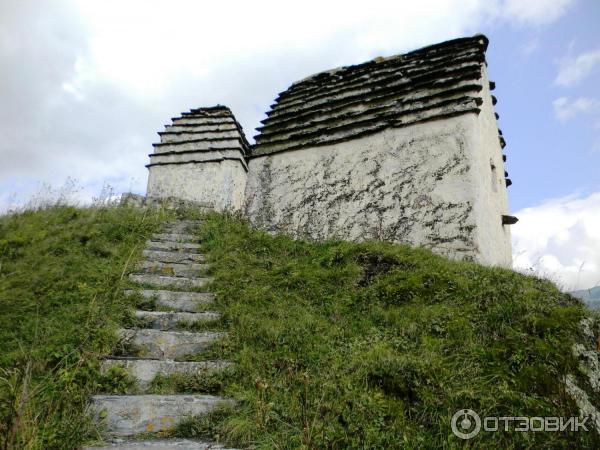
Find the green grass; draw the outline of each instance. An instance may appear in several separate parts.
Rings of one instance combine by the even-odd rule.
[[[150,393],[207,392],[236,398],[238,406],[181,424],[172,435],[208,438],[238,446],[263,449],[470,448],[597,448],[600,444],[593,433],[483,433],[468,442],[452,436],[450,420],[455,411],[469,407],[483,416],[577,416],[577,409],[565,393],[561,380],[566,373],[578,374],[571,348],[577,337],[579,320],[588,313],[581,303],[562,293],[552,283],[506,270],[446,260],[427,251],[383,243],[303,242],[255,231],[237,217],[213,214],[199,231],[211,263],[212,289],[218,296],[214,307],[223,317],[213,326],[228,331],[231,337],[192,359],[230,359],[236,367],[207,377],[160,377],[151,384]],[[139,256],[147,236],[170,214],[121,208],[79,209],[64,207],[0,217],[0,449],[73,449],[99,435],[84,413],[90,394],[136,392],[135,383],[120,369],[103,376],[99,372],[99,358],[116,350],[115,328],[136,323],[131,310],[140,299],[123,297],[122,289],[131,285],[124,277]],[[202,323],[190,329],[212,328]]]
[[[91,394],[115,387],[102,385],[106,380],[99,374],[99,357],[110,352],[115,343],[114,329],[131,313],[131,306],[122,294],[125,276],[143,248],[144,241],[166,216],[160,212],[146,212],[125,208],[87,208],[56,207],[39,211],[0,217],[0,382],[0,449],[68,450],[77,448],[81,441],[96,437],[96,430],[83,413]]]
[[[503,269],[447,260],[424,250],[377,242],[359,244],[340,242],[308,243],[254,231],[243,221],[230,216],[211,215],[202,230],[203,249],[209,256],[218,305],[232,337],[217,350],[236,363],[236,370],[220,392],[239,401],[238,408],[182,424],[177,431],[180,436],[205,436],[242,447],[303,449],[428,448],[593,448],[599,441],[593,432],[567,433],[484,432],[470,441],[461,441],[451,433],[450,420],[456,410],[470,407],[482,416],[574,416],[578,410],[565,393],[561,380],[565,374],[578,372],[570,350],[577,336],[578,322],[587,312],[580,302],[561,292],[550,282]]]

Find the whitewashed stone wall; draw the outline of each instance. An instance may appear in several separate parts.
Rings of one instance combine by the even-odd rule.
[[[473,200],[474,222],[478,225],[475,229],[475,240],[479,254],[477,260],[486,264],[511,267],[512,263],[511,235],[509,225],[502,225],[501,216],[509,214],[508,196],[504,176],[505,168],[498,133],[498,126],[494,112],[486,67],[483,65],[482,82],[483,90],[481,94],[483,101],[481,112],[477,117],[477,124],[472,129],[471,145],[472,153],[469,157],[471,166],[470,177],[474,185],[475,196]]]
[[[501,215],[508,212],[501,150],[489,92],[482,95],[485,100],[481,114],[470,113],[399,128],[390,128],[376,134],[345,142],[254,157],[249,162],[249,174],[246,189],[246,212],[253,224],[271,232],[281,232],[312,239],[337,238],[351,240],[377,239],[425,247],[448,257],[472,260],[491,265],[510,265],[510,236],[506,226],[501,225]],[[491,170],[490,159],[497,169]]]
[[[246,170],[243,163],[238,159],[223,159],[203,162],[190,162],[178,164],[153,165],[149,167],[149,173],[147,193],[148,198],[175,198],[209,205],[217,211],[238,210],[242,208],[244,200],[244,193],[246,181]]]

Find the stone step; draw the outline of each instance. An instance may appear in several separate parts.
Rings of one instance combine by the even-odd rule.
[[[130,280],[137,283],[150,285],[160,287],[168,287],[184,289],[187,288],[199,288],[203,287],[212,281],[212,278],[197,278],[181,277],[141,273],[133,273],[128,276]]]
[[[194,235],[190,234],[180,233],[158,233],[152,235],[152,241],[157,241],[180,242],[198,242],[198,237]]]
[[[154,433],[171,430],[180,422],[191,416],[203,415],[211,412],[221,405],[232,405],[233,401],[210,395],[98,395],[91,398],[90,413],[103,425],[106,432],[114,436],[131,436],[141,433]]]
[[[201,224],[178,223],[165,223],[161,228],[162,231],[166,232],[185,233],[198,228]]]
[[[141,388],[147,387],[157,375],[169,376],[175,374],[196,375],[220,371],[233,365],[227,361],[212,361],[190,362],[161,360],[137,358],[110,358],[103,361],[101,367],[102,372],[105,373],[112,367],[118,367],[122,368],[131,376],[135,378]]]
[[[199,253],[200,244],[194,243],[188,243],[168,241],[154,241],[150,240],[146,242],[146,250],[172,251],[179,251],[187,253]]]
[[[205,350],[212,344],[225,337],[228,333],[218,332],[209,332],[165,331],[150,329],[120,329],[119,334],[121,344],[127,346],[132,346],[136,352],[136,356],[149,358],[168,359],[180,359],[187,356],[196,354]]]
[[[110,444],[100,447],[94,446],[92,447],[88,446],[82,447],[82,450],[106,450],[110,449],[125,450],[236,450],[231,448],[227,448],[221,445],[207,442],[193,441],[185,439],[166,439],[164,440],[125,441]]]
[[[142,254],[147,260],[152,261],[156,261],[166,263],[200,263],[205,261],[205,255],[197,253],[187,253],[179,251],[171,251],[149,250],[144,250]]]
[[[197,226],[201,225],[205,222],[204,221],[199,219],[198,220],[186,219],[181,219],[183,220],[168,221],[164,222],[162,226]]]
[[[213,293],[206,293],[186,292],[162,290],[124,290],[126,296],[138,295],[146,299],[155,301],[158,306],[171,309],[176,311],[191,312],[196,312],[199,305],[204,305],[213,303],[215,297]]]
[[[181,229],[186,230],[196,228],[202,225],[202,222],[189,221],[187,222],[167,222],[163,223],[161,229]]]
[[[209,266],[207,264],[191,263],[166,263],[154,261],[142,261],[136,265],[136,268],[146,273],[150,273],[182,277],[195,277],[208,270]]]
[[[194,225],[179,224],[177,225],[164,225],[161,227],[161,231],[171,233],[169,232],[178,233],[188,233],[193,230],[197,229],[198,226]]]
[[[143,311],[139,310],[135,312],[135,317],[143,321],[148,328],[163,330],[173,330],[178,324],[202,322],[203,321],[212,321],[216,320],[221,316],[215,312],[201,312],[197,313],[193,312],[174,312],[152,311]]]

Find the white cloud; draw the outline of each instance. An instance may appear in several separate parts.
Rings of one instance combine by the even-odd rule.
[[[32,0],[3,0],[0,4],[0,66],[2,70],[0,113],[0,183],[11,191],[12,180],[46,181],[59,186],[68,175],[86,185],[100,186],[104,180],[124,190],[134,178],[133,191],[144,192],[147,157],[156,134],[171,117],[189,108],[220,103],[230,106],[250,137],[276,94],[294,81],[310,74],[344,64],[357,63],[379,55],[394,54],[455,37],[474,34],[490,22],[541,25],[557,19],[572,4],[572,0],[555,0],[550,6],[537,0],[525,7],[514,0],[423,0],[416,2],[372,0],[366,8],[363,0],[332,1],[306,0],[300,6],[274,0],[250,2],[203,2],[188,0],[58,0],[49,3]]]
[[[183,73],[198,79],[206,79],[222,71],[223,67],[239,59],[241,64],[253,64],[259,67],[275,58],[279,60],[278,71],[285,76],[306,76],[306,70],[323,70],[343,63],[355,63],[379,53],[389,54],[473,31],[485,11],[482,0],[425,0],[415,3],[374,0],[366,9],[364,2],[355,0],[335,1],[305,0],[299,8],[274,0],[251,2],[200,2],[192,0],[164,1],[149,0],[103,1],[76,0],[75,4],[90,34],[90,56],[85,66],[102,78],[113,80],[144,96],[160,96],[167,86]],[[300,55],[316,52],[312,67],[306,68],[294,63]]]
[[[575,85],[591,74],[597,65],[600,64],[600,49],[587,52],[574,57],[566,57],[559,60],[559,70],[554,82],[557,85],[566,87]]]
[[[572,101],[567,97],[560,97],[553,101],[554,114],[557,119],[562,122],[565,122],[575,117],[581,113],[592,113],[600,110],[600,101],[592,98],[582,97],[576,99]]]
[[[518,224],[512,227],[513,243],[513,264],[515,269],[534,272],[539,275],[548,277],[556,281],[566,290],[585,289],[600,284],[600,191],[587,196],[573,195],[567,197],[549,200],[537,206],[524,209],[514,214],[519,218]]]
[[[575,0],[507,0],[501,4],[505,16],[518,20],[521,24],[528,25],[547,25],[559,19],[575,2]]]

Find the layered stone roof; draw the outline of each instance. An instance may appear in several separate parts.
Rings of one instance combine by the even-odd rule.
[[[392,127],[400,127],[420,122],[472,112],[479,113],[482,102],[482,72],[488,40],[483,34],[457,39],[430,46],[401,55],[375,59],[362,64],[347,66],[314,75],[295,83],[287,90],[279,94],[258,131],[252,155],[258,155],[340,142],[376,132]]]
[[[179,117],[172,118],[172,124],[165,126],[165,131],[159,132],[160,143],[154,143],[154,153],[150,154],[151,161],[147,168],[156,165],[210,162],[225,160],[239,160],[247,170],[245,158],[249,152],[249,145],[244,135],[241,127],[228,107],[219,105],[211,107],[196,108],[184,113]]]

